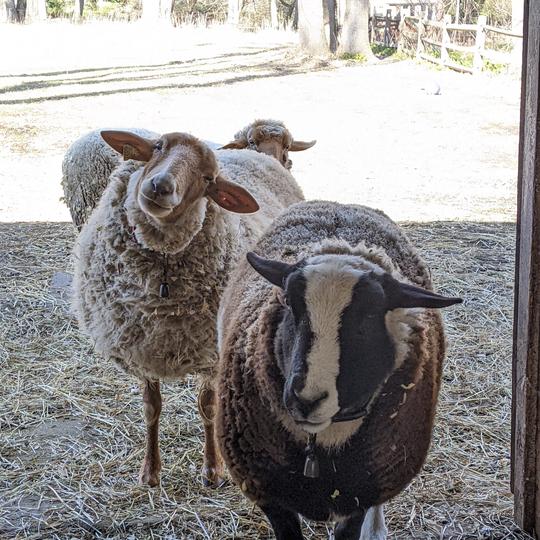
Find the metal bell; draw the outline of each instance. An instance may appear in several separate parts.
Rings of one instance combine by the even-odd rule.
[[[169,287],[168,283],[164,282],[160,284],[159,294],[160,298],[168,298],[169,296]]]
[[[308,454],[305,461],[303,473],[305,477],[310,478],[319,478],[319,461],[316,455],[314,454]]]

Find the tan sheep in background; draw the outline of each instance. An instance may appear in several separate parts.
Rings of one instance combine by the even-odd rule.
[[[315,140],[308,142],[294,140],[292,134],[281,121],[266,119],[260,119],[253,122],[235,134],[234,140],[222,147],[225,149],[242,149],[247,148],[274,156],[283,166],[289,170],[292,168],[292,160],[289,159],[288,152],[302,151],[310,148],[316,144]]]

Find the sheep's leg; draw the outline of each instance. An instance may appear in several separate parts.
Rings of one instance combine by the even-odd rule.
[[[162,405],[159,381],[143,380],[143,398],[144,412],[146,423],[146,453],[140,470],[139,479],[141,483],[154,487],[159,484],[159,475],[161,468],[161,463],[159,449],[158,433],[159,429],[159,421]]]
[[[341,522],[335,527],[334,534],[335,540],[359,540],[361,534],[364,517],[366,513],[363,511],[352,516]]]
[[[362,528],[362,532],[359,540],[386,540],[388,532],[385,524],[384,507],[382,504],[371,508],[367,511]]]
[[[292,511],[286,510],[278,506],[266,505],[259,507],[265,513],[272,526],[276,539],[277,540],[303,540],[303,536],[298,515]]]
[[[222,458],[216,443],[216,439],[214,425],[214,420],[216,409],[216,394],[213,381],[210,379],[205,379],[200,387],[198,398],[198,405],[199,413],[203,421],[205,436],[204,458],[202,476],[203,483],[207,486],[218,487],[223,483],[223,471],[224,467]]]

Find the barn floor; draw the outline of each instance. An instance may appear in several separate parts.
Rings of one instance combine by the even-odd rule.
[[[101,539],[105,540],[270,538],[267,521],[232,485],[215,492],[199,484],[202,428],[196,411],[195,380],[165,386],[161,441],[164,464],[161,489],[146,489],[136,485],[144,437],[141,401],[138,385],[96,357],[71,316],[64,286],[75,234],[60,195],[61,160],[68,145],[89,128],[138,126],[158,131],[187,131],[217,142],[227,142],[237,130],[259,116],[283,119],[298,139],[319,140],[313,149],[293,155],[293,171],[307,196],[377,206],[399,221],[416,221],[405,226],[433,269],[435,283],[446,293],[463,296],[466,304],[445,310],[449,346],[433,446],[423,472],[409,488],[387,506],[390,539],[527,539],[512,523],[512,499],[509,488],[511,333],[519,94],[519,81],[508,77],[466,76],[410,61],[363,66],[337,60],[307,58],[295,47],[294,36],[267,32],[234,34],[227,29],[146,28],[138,24],[53,24],[0,27],[0,50],[18,52],[3,56],[0,68],[0,409],[0,539]],[[326,538],[326,529],[304,524],[308,538]],[[431,95],[425,90],[437,82],[443,94]]]
[[[270,538],[267,522],[253,506],[245,501],[234,486],[228,485],[217,491],[202,487],[197,478],[201,462],[201,425],[196,414],[195,381],[165,386],[161,441],[164,464],[161,489],[140,488],[136,482],[143,444],[141,397],[136,384],[93,355],[89,342],[80,335],[59,282],[60,272],[70,272],[69,254],[75,236],[71,225],[66,223],[2,223],[0,231],[0,538],[36,538],[179,539]],[[512,500],[509,491],[510,373],[514,228],[512,224],[459,222],[406,223],[405,228],[431,266],[435,281],[445,293],[464,296],[466,304],[445,311],[449,347],[433,445],[424,471],[407,490],[388,505],[387,516],[391,539],[528,539],[512,523]],[[310,538],[326,538],[325,530],[305,523]]]

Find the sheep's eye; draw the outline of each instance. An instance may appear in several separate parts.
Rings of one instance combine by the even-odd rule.
[[[214,177],[212,176],[203,176],[204,180],[209,183],[215,182],[214,181]]]
[[[161,151],[163,147],[163,141],[157,141],[154,145],[154,149],[160,151]]]

